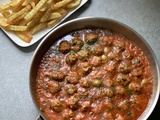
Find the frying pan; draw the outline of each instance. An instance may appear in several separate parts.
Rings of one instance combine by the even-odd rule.
[[[92,28],[102,28],[111,30],[119,33],[125,36],[126,38],[135,43],[140,47],[146,56],[151,66],[151,67],[153,74],[154,84],[151,98],[148,105],[146,109],[143,113],[139,118],[139,120],[145,120],[149,117],[157,103],[159,95],[159,88],[160,82],[159,68],[158,63],[154,54],[151,48],[145,40],[135,31],[131,28],[124,24],[114,20],[106,18],[88,17],[84,17],[86,18],[81,18],[72,20],[61,25],[56,28],[49,33],[49,34],[45,36],[35,51],[31,64],[30,68],[30,72],[29,76],[30,80],[30,92],[34,103],[39,113],[43,118],[47,120],[45,116],[38,106],[36,98],[36,82],[37,70],[41,60],[42,59],[44,55],[51,46],[57,40],[61,37],[71,32],[79,29]]]

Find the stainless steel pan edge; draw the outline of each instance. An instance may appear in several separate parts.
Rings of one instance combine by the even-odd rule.
[[[36,75],[39,64],[43,56],[53,43],[57,40],[63,36],[68,33],[79,29],[90,28],[102,28],[112,30],[116,32],[120,33],[125,36],[130,40],[137,44],[144,52],[148,59],[150,63],[153,73],[154,81],[154,85],[153,94],[149,104],[147,108],[144,113],[140,116],[139,120],[146,120],[150,115],[155,107],[159,97],[159,95],[160,87],[159,89],[160,83],[159,66],[154,53],[146,41],[135,31],[131,28],[124,24],[114,20],[106,18],[88,17],[84,17],[86,18],[80,18],[72,20],[63,24],[59,26],[53,30],[43,38],[43,39],[35,51],[31,62],[29,77],[30,81],[29,87],[30,85],[30,91],[32,99],[37,109],[44,119],[46,119],[43,113],[44,112],[41,112],[36,101],[36,95],[35,97],[36,90],[35,86],[36,82]]]

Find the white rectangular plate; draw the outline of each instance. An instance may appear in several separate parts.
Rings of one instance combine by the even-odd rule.
[[[82,0],[80,5],[75,9],[74,10],[69,12],[63,19],[52,28],[51,29],[47,29],[47,28],[42,30],[34,35],[33,36],[33,37],[30,43],[27,43],[21,40],[15,33],[8,31],[7,31],[2,28],[1,29],[7,34],[5,35],[9,35],[7,36],[18,45],[22,47],[27,47],[32,45],[38,41],[43,37],[49,32],[62,22],[73,13],[88,1],[89,0]],[[3,4],[8,2],[11,0],[0,0],[0,4]]]

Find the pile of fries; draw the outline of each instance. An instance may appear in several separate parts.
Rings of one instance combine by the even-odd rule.
[[[80,5],[81,1],[82,0],[11,0],[10,2],[4,5],[0,4],[0,26],[6,30],[15,32],[16,35],[24,41],[28,43],[30,42],[34,34],[41,30],[45,28],[51,28],[65,16],[69,11],[74,9],[75,8]]]

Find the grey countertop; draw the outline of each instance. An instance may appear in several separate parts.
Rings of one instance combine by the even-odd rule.
[[[1,29],[0,32],[0,120],[36,120],[38,113],[32,101],[29,90],[29,71],[32,57],[35,50],[39,43],[39,42],[29,47],[23,48],[18,46],[9,39]],[[131,27],[135,30],[146,40],[153,50],[157,58],[159,65],[160,63],[160,55],[159,53],[160,49],[159,44],[160,46],[160,0],[89,0],[85,5],[81,7],[78,11],[68,18],[66,21],[76,18],[91,16],[102,17],[110,18],[121,22]],[[155,118],[160,119],[158,112],[158,106],[160,107],[159,102],[153,113],[150,118],[157,117]]]

